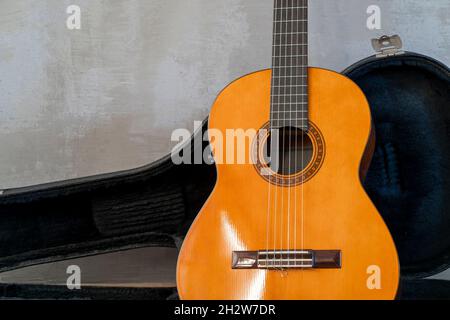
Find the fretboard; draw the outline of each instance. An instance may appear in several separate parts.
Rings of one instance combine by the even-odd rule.
[[[308,34],[308,0],[275,0],[273,35],[272,85],[271,92],[271,128],[276,129],[287,127],[293,127],[308,130]]]

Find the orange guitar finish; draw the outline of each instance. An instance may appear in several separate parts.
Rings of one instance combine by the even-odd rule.
[[[399,262],[394,242],[384,222],[364,190],[360,178],[363,156],[372,149],[368,146],[371,129],[371,115],[365,96],[351,80],[339,74],[321,69],[309,68],[309,117],[322,134],[327,148],[323,164],[313,178],[304,183],[291,188],[289,197],[286,187],[271,185],[272,195],[278,193],[278,206],[268,201],[269,182],[262,178],[252,164],[217,164],[218,177],[215,189],[190,229],[180,252],[177,269],[177,281],[179,294],[182,299],[275,299],[395,299],[399,280]],[[267,70],[248,75],[230,84],[217,98],[210,115],[209,126],[225,133],[227,129],[240,128],[245,130],[262,128],[269,120],[270,106],[271,71]],[[266,249],[291,249],[342,250],[342,265],[341,269],[232,270],[232,251],[252,251]],[[271,224],[278,218],[277,235],[267,231],[267,215],[269,211]],[[291,214],[289,219],[286,212],[289,202]],[[292,210],[297,207],[295,220]],[[280,204],[281,200],[284,204],[284,210]]]

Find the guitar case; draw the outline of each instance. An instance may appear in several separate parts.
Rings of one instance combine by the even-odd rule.
[[[450,281],[426,279],[448,268],[450,264],[450,79],[448,67],[429,57],[413,53],[385,50],[377,55],[361,61],[343,72],[361,87],[371,105],[377,140],[373,161],[365,181],[365,187],[385,220],[395,240],[400,258],[402,276],[398,299],[450,299]],[[179,247],[190,225],[214,187],[216,176],[215,167],[207,164],[175,166],[168,157],[142,168],[105,175],[0,192],[0,272],[21,268],[27,266],[144,247]],[[0,298],[149,299],[176,299],[176,288],[157,289],[93,288],[71,291],[61,286],[2,284],[0,279]],[[192,142],[182,151],[193,153],[198,146]]]

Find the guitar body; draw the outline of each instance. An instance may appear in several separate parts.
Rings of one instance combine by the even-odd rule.
[[[291,300],[297,299],[395,299],[399,280],[399,264],[395,245],[383,220],[362,187],[361,178],[370,158],[371,117],[369,106],[361,90],[349,79],[339,74],[321,69],[309,68],[309,118],[313,127],[320,135],[320,150],[314,150],[314,154],[321,153],[310,177],[301,184],[282,185],[270,182],[261,175],[254,164],[217,164],[218,178],[214,191],[194,222],[182,246],[177,267],[177,281],[179,294],[182,299],[245,299]],[[259,129],[267,125],[270,115],[271,70],[251,74],[232,83],[219,95],[210,114],[209,127],[225,133],[227,129]],[[287,249],[340,250],[341,256],[340,267],[327,269],[232,269],[233,251],[276,250]],[[218,150],[217,139],[211,139],[212,147]],[[217,161],[217,150],[213,152]]]

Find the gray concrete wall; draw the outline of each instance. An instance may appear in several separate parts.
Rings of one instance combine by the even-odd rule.
[[[271,57],[272,0],[67,0],[0,0],[0,188],[16,187],[131,168],[152,162],[171,151],[170,134],[177,127],[193,128],[193,120],[201,120],[207,116],[209,108],[219,91],[232,80],[249,72],[270,67]],[[372,53],[369,39],[385,34],[401,34],[406,49],[430,55],[449,65],[450,40],[450,0],[313,0],[311,4],[311,65],[339,71]],[[382,31],[369,31],[366,27],[366,9],[373,3],[382,8]],[[66,28],[66,6],[76,4],[82,8],[82,30],[71,31]]]

